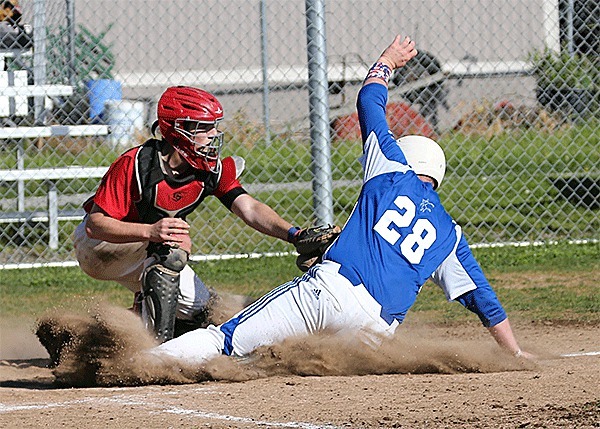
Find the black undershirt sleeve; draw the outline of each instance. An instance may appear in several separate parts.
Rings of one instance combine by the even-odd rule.
[[[226,206],[231,212],[231,207],[235,199],[239,196],[243,194],[247,194],[247,191],[242,187],[237,187],[231,190],[221,197],[219,199],[224,206]]]

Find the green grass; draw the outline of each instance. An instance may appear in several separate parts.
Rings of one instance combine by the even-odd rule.
[[[511,318],[516,320],[536,322],[571,323],[600,323],[600,288],[597,284],[597,275],[600,271],[600,244],[572,245],[564,243],[553,245],[474,249],[473,252]],[[472,315],[460,305],[455,303],[448,304],[440,289],[429,281],[424,287],[412,310],[438,323],[450,323],[474,320]]]
[[[552,182],[555,177],[586,176],[600,181],[600,120],[591,117],[587,122],[567,124],[550,132],[523,127],[487,137],[450,131],[439,139],[448,156],[448,170],[439,194],[447,210],[463,228],[472,243],[598,238],[600,219],[597,209],[576,205],[564,198]],[[274,138],[269,146],[258,140],[251,143],[235,135],[228,138],[223,155],[237,155],[246,158],[246,169],[241,179],[243,184],[304,182],[311,183],[310,146],[304,137],[284,135]],[[248,227],[213,198],[209,198],[189,217],[196,254],[209,254],[288,251],[290,246],[278,240],[268,238]],[[74,150],[49,146],[40,150],[31,144],[25,146],[25,167],[79,165],[110,165],[119,152],[93,142],[88,145],[81,144]],[[272,207],[285,218],[298,225],[314,224],[312,188],[309,184],[305,190],[301,189],[253,192],[254,196]],[[361,143],[356,141],[334,141],[331,146],[333,180],[361,181],[361,169],[357,159],[361,152]],[[334,222],[341,225],[347,220],[359,191],[359,186],[344,185],[334,188]],[[72,249],[68,236],[74,225],[62,222],[59,252],[50,251],[42,245],[32,248],[28,255],[48,259],[68,259]],[[5,261],[16,262],[21,260],[16,254],[22,250],[14,230],[0,231],[0,250]],[[94,192],[98,180],[63,181],[56,183],[61,194]],[[31,236],[27,243],[44,242],[45,225],[26,226],[20,233]],[[0,167],[14,168],[16,163],[14,146],[0,152]],[[26,195],[45,195],[45,187],[41,181],[26,182]],[[16,199],[16,186],[0,182],[0,199]]]
[[[561,244],[532,247],[474,249],[475,254],[512,319],[535,322],[574,323],[600,324],[600,288],[596,282],[596,274],[600,272],[600,244],[575,245]],[[126,308],[131,305],[132,294],[123,287],[113,282],[103,282],[90,279],[77,268],[40,268],[24,270],[0,270],[0,319],[37,317],[47,310],[54,308],[81,308],[94,299],[104,300]],[[191,265],[207,284],[218,290],[257,297],[300,274],[294,264],[294,256],[202,262]],[[460,323],[476,321],[476,317],[455,303],[447,303],[441,291],[431,283],[426,283],[407,319],[414,316],[427,319],[434,323]],[[532,282],[516,286],[511,283],[511,279],[519,277],[532,278]],[[577,280],[583,273],[588,279]]]
[[[495,287],[496,292],[503,306],[512,320],[517,320],[521,322],[566,324],[600,324],[600,299],[597,286],[584,285],[568,286],[561,284],[550,284],[544,287],[535,287],[514,289],[505,287]],[[442,293],[436,286],[429,282],[423,289],[407,318],[414,316],[439,324],[447,324],[469,322],[475,322],[479,319],[456,302],[448,303]]]

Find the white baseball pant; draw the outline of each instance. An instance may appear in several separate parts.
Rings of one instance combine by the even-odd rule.
[[[382,338],[393,334],[399,323],[395,320],[390,324],[380,317],[381,307],[372,297],[362,285],[354,286],[344,277],[338,274],[339,264],[328,261],[311,268],[305,275],[277,287],[221,325],[217,326],[212,325],[205,329],[198,329],[166,342],[151,350],[152,354],[180,359],[187,364],[201,364],[222,353],[234,356],[244,356],[261,346],[271,345],[282,341],[287,338],[317,333],[326,330],[334,334],[350,334],[358,337],[366,343],[374,347],[380,344]]]
[[[133,292],[142,291],[141,277],[145,267],[152,261],[147,257],[146,248],[149,242],[117,243],[112,243],[88,237],[85,231],[85,225],[86,219],[78,226],[73,234],[73,239],[76,257],[82,270],[92,278],[100,280],[110,280],[118,282]],[[176,318],[190,320],[205,307],[209,299],[209,292],[206,286],[190,267],[186,265],[180,275],[180,283]]]

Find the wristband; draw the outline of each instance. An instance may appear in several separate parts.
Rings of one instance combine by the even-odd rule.
[[[518,350],[518,351],[514,353],[514,356],[517,358],[519,358],[523,356],[523,353],[521,349]]]
[[[288,230],[287,237],[287,241],[291,243],[293,243],[297,237],[297,235],[301,230],[301,229],[294,226]]]
[[[381,62],[375,62],[369,70],[366,78],[364,79],[366,80],[370,78],[378,78],[383,80],[388,83],[391,76],[392,72],[391,68],[387,65]]]

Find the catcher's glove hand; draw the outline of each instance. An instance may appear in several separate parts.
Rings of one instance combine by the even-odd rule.
[[[305,272],[314,265],[320,262],[322,256],[325,251],[341,233],[341,227],[334,225],[322,225],[320,226],[303,229],[297,234],[293,243],[299,255],[296,260],[296,264],[301,271]]]

